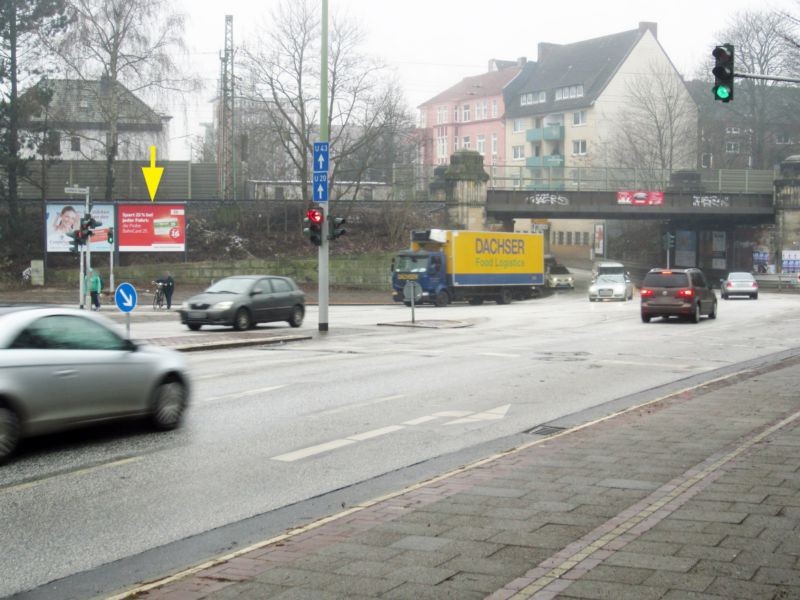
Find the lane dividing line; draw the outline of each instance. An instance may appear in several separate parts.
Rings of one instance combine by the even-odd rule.
[[[288,386],[290,384],[281,384],[278,385],[255,389],[248,390],[224,395],[211,397],[197,403],[197,404],[202,405],[214,403],[220,401],[238,399],[272,391],[283,388]]]
[[[749,372],[754,375],[766,369],[761,367],[747,369],[715,378],[656,398],[627,408],[550,436],[528,442],[442,474],[352,506],[346,510],[326,516],[273,537],[210,560],[163,578],[137,586],[105,598],[105,600],[127,600],[227,562],[249,553],[290,539],[298,535],[318,529],[328,524],[358,513],[382,503],[484,466],[560,437],[568,435],[647,406],[673,399],[679,399],[683,395],[711,384],[723,382]],[[791,359],[779,361],[778,365],[767,366],[766,370],[777,370],[796,363],[796,356]]]

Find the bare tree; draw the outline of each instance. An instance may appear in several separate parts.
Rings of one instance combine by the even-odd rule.
[[[272,27],[263,39],[243,50],[244,92],[250,103],[258,104],[273,135],[279,142],[295,178],[301,182],[304,202],[309,202],[312,148],[320,130],[320,51],[321,25],[317,2],[283,0],[271,17]],[[331,163],[329,186],[332,195],[355,194],[372,157],[372,152],[384,139],[410,120],[398,89],[390,83],[385,67],[360,51],[364,36],[358,26],[344,18],[333,17],[328,54],[328,123]],[[337,189],[334,185],[342,168],[347,170],[347,186]]]
[[[697,108],[682,80],[675,71],[669,68],[652,66],[648,72],[635,76],[626,87],[626,107],[615,124],[615,132],[611,142],[610,151],[615,162],[624,167],[640,169],[653,174],[654,180],[662,180],[661,175],[677,169],[694,168],[696,164],[697,142]]]
[[[125,88],[131,92],[155,99],[162,97],[164,93],[185,91],[197,87],[192,80],[181,76],[176,61],[176,53],[184,49],[183,35],[185,16],[170,11],[171,3],[167,0],[67,0],[71,24],[66,36],[56,48],[69,76],[83,82],[100,81],[102,85],[86,87],[94,96],[95,109],[102,115],[108,134],[95,141],[103,147],[106,161],[106,200],[112,199],[114,191],[114,167],[118,154],[119,132]]]

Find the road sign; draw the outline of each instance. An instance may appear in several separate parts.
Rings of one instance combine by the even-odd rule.
[[[421,286],[418,282],[412,281],[407,281],[403,289],[404,300],[418,304],[421,300],[423,291]]]
[[[327,173],[329,170],[329,142],[314,142],[313,147],[313,169],[314,173]]]
[[[136,307],[137,301],[137,294],[133,285],[127,282],[123,282],[116,288],[115,295],[115,302],[118,309],[122,312],[127,313],[131,311]]]
[[[328,202],[328,173],[319,173],[315,172],[313,178],[313,196],[315,202]]]
[[[64,187],[64,193],[69,194],[77,194],[84,195],[89,193],[89,187]]]

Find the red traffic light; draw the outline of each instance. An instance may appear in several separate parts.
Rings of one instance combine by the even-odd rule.
[[[306,216],[311,223],[316,224],[321,224],[323,221],[323,211],[318,209],[309,209],[306,214]]]
[[[728,49],[723,46],[717,46],[712,52],[712,56],[716,59],[722,62],[726,62],[729,61],[732,55],[728,51]]]

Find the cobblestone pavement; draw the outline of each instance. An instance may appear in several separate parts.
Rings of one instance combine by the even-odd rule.
[[[474,599],[581,598],[603,599],[800,598],[800,400],[797,390],[800,350],[770,362],[667,396],[589,424],[545,437],[532,435],[529,443],[320,520],[161,580],[112,596],[152,600],[313,599]]]

